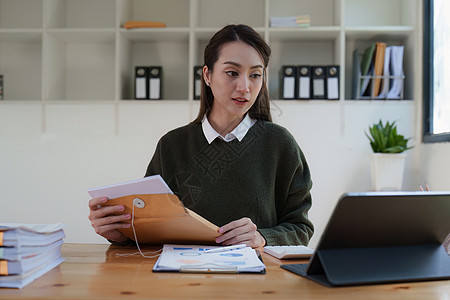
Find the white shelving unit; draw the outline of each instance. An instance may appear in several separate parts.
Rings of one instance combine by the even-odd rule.
[[[370,146],[364,133],[370,124],[379,120],[398,121],[400,133],[412,138],[405,171],[406,190],[414,190],[424,177],[417,171],[424,168],[420,143],[422,34],[422,0],[60,0],[0,0],[0,72],[4,77],[5,100],[0,100],[0,177],[3,197],[12,201],[10,223],[18,218],[43,223],[65,217],[65,223],[69,224],[68,242],[102,242],[80,216],[86,209],[86,188],[133,179],[143,175],[159,139],[168,131],[192,121],[198,112],[199,101],[193,99],[193,67],[203,63],[203,50],[210,37],[227,23],[243,23],[253,26],[271,45],[273,52],[268,72],[268,83],[274,121],[289,130],[307,157],[314,183],[313,194],[314,204],[309,214],[317,232],[312,239],[318,239],[337,200],[344,192],[370,190]],[[362,52],[369,44],[377,40],[405,44],[405,100],[372,100],[356,101],[352,99],[352,61],[354,48]],[[297,65],[301,64],[337,64],[341,65],[340,100],[279,100],[279,71],[282,65]],[[133,100],[134,67],[138,64],[163,66],[163,100],[151,101]],[[270,28],[270,17],[294,16],[310,14],[311,26],[307,28]],[[122,25],[129,20],[149,20],[166,22],[167,28],[125,30]],[[43,214],[35,214],[43,207],[56,207]],[[63,215],[68,208],[75,213]]]
[[[4,99],[0,103],[39,101],[44,105],[67,103],[75,104],[100,103],[114,104],[116,111],[121,106],[139,102],[133,99],[134,66],[139,65],[163,65],[163,101],[175,100],[188,104],[191,116],[198,104],[193,98],[193,67],[203,63],[203,49],[213,33],[229,23],[243,23],[253,26],[271,45],[273,53],[269,70],[269,92],[272,99],[277,100],[279,93],[279,71],[282,65],[319,64],[337,64],[341,66],[340,103],[351,100],[352,80],[352,54],[354,49],[364,50],[371,42],[378,41],[405,45],[405,99],[414,100],[418,93],[414,90],[418,80],[415,71],[418,28],[417,21],[420,0],[272,0],[36,0],[0,0],[0,72],[4,77]],[[307,28],[270,28],[269,19],[273,16],[291,16],[309,13],[312,25]],[[150,20],[166,22],[167,27],[129,30],[122,28],[127,20]],[[316,104],[330,102],[315,100]]]

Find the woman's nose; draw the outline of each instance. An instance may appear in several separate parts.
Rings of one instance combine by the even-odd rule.
[[[244,94],[249,92],[249,79],[244,76],[243,76],[239,78],[237,82],[236,91],[240,92],[240,93]]]

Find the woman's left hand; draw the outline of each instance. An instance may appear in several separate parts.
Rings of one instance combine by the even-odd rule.
[[[259,247],[263,247],[266,243],[264,238],[257,230],[257,226],[252,222],[250,218],[245,217],[240,219],[233,221],[219,228],[219,231],[222,235],[216,238],[216,242],[225,246],[230,245],[245,244],[250,247],[255,248]]]

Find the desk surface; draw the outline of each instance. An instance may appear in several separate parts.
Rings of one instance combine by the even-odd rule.
[[[450,299],[450,280],[440,281],[392,284],[338,288],[328,288],[289,272],[279,267],[280,263],[306,262],[301,260],[284,262],[263,253],[263,258],[267,271],[266,275],[252,274],[191,274],[169,273],[153,273],[152,268],[156,259],[143,258],[139,255],[130,257],[116,256],[120,253],[134,253],[136,248],[104,245],[82,244],[64,244],[62,252],[67,261],[22,289],[0,289],[0,298],[17,299],[83,299],[87,298],[124,299],[152,298],[171,299],[177,298],[190,299],[262,299],[266,298],[289,299],[321,299],[329,297],[336,299],[442,299]]]

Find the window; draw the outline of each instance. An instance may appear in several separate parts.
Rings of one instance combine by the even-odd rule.
[[[446,0],[426,0],[424,4],[424,96],[424,142],[437,142],[450,141],[450,1]]]

